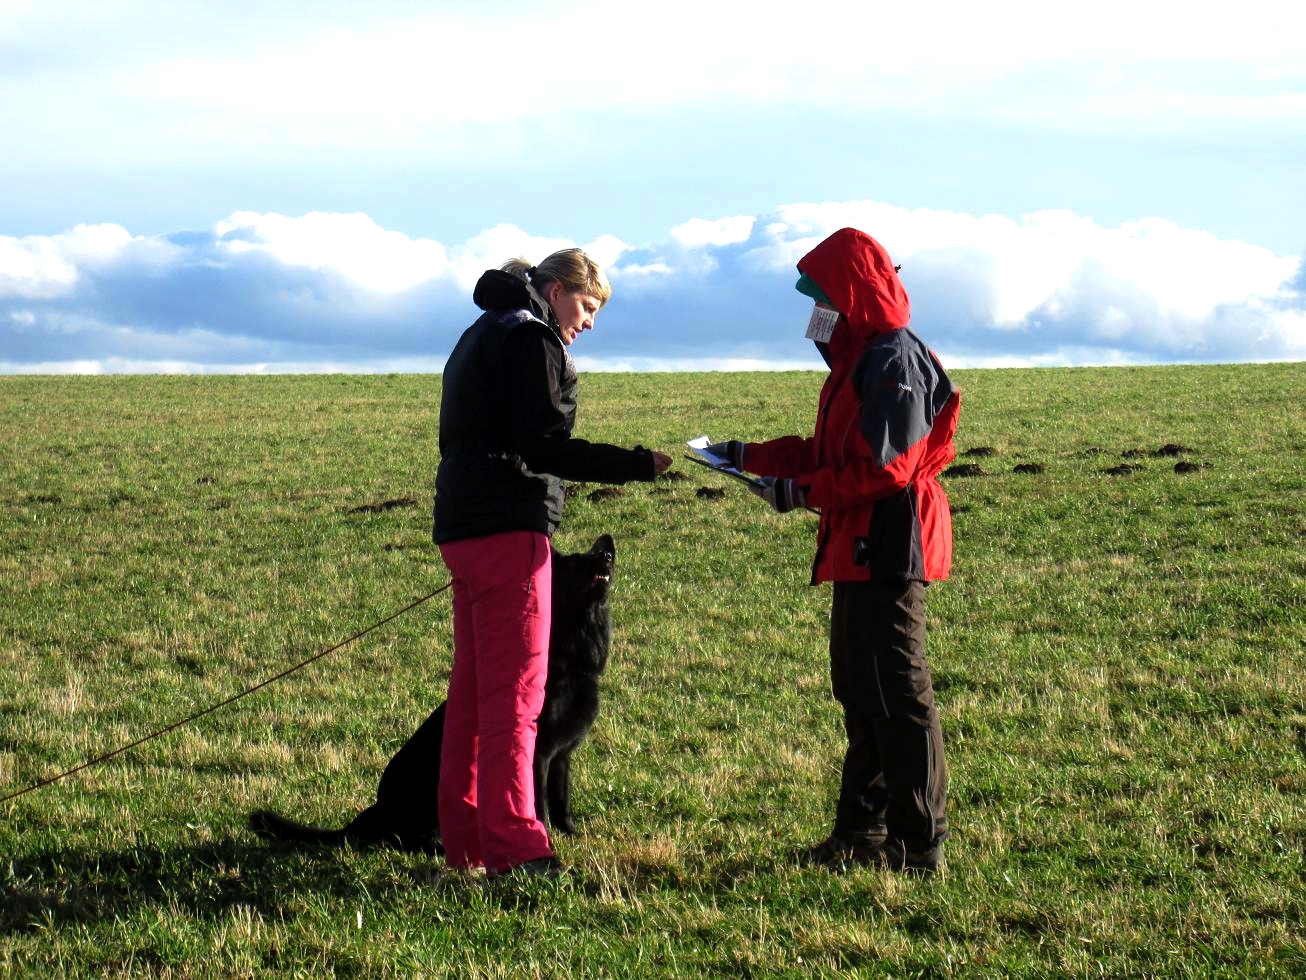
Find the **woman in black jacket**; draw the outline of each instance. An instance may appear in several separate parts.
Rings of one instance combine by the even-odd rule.
[[[447,863],[453,868],[483,868],[493,877],[514,870],[551,874],[560,870],[545,828],[535,815],[532,758],[547,669],[551,595],[551,537],[562,516],[565,480],[614,483],[654,479],[670,465],[671,457],[639,447],[628,449],[573,438],[578,378],[567,348],[587,329],[612,292],[599,266],[578,248],[553,253],[536,267],[519,258],[482,275],[472,297],[484,314],[461,336],[444,369],[439,429],[440,461],[436,480],[433,536],[453,577],[455,652],[447,702],[439,791],[439,816]]]

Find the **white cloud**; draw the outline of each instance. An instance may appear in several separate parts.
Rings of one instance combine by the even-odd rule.
[[[682,245],[689,249],[707,246],[721,246],[741,243],[749,240],[756,219],[752,216],[736,216],[711,220],[696,218],[670,229],[669,234]]]
[[[438,243],[427,239],[413,240],[398,232],[382,230],[369,216],[313,213],[293,219],[282,215],[239,212],[215,226],[220,249],[234,255],[252,252],[266,253],[285,265],[335,271],[365,289],[384,294],[399,292],[445,274],[450,267],[446,250]]]
[[[1289,357],[1306,355],[1300,316],[1290,309],[1303,303],[1301,293],[1287,285],[1300,270],[1302,260],[1238,241],[1222,241],[1206,232],[1180,228],[1159,218],[1146,218],[1110,229],[1067,211],[1040,211],[1017,220],[995,215],[976,216],[924,209],[910,210],[870,201],[795,205],[780,208],[765,230],[767,242],[754,255],[772,268],[791,268],[798,257],[828,233],[847,225],[870,229],[903,267],[906,282],[951,283],[952,302],[993,330],[1036,331],[1046,323],[1070,322],[1106,341],[1129,337],[1172,356],[1229,348],[1228,318],[1239,313],[1258,326],[1259,341]]]
[[[534,236],[512,224],[500,224],[476,235],[461,246],[450,250],[454,273],[459,284],[469,292],[483,271],[488,268],[497,268],[509,259],[521,257],[537,264],[551,253],[565,248],[580,247],[604,267],[612,265],[629,247],[613,235],[603,235],[591,242],[579,244],[567,239]]]
[[[875,201],[786,205],[763,216],[695,219],[674,226],[663,241],[636,249],[607,234],[583,246],[610,268],[617,299],[576,353],[582,365],[668,370],[674,366],[818,364],[802,334],[802,299],[793,289],[796,260],[829,232],[850,225],[870,230],[901,264],[913,303],[913,324],[953,365],[1147,363],[1181,360],[1286,360],[1306,358],[1306,301],[1302,260],[1149,217],[1110,228],[1068,211],[1045,211],[1014,218],[898,207]],[[0,240],[0,370],[16,372],[62,364],[106,370],[401,370],[404,364],[437,371],[456,337],[475,315],[469,292],[481,272],[517,255],[536,261],[570,241],[533,235],[515,225],[496,225],[458,244],[413,238],[382,228],[367,215],[311,213],[298,217],[237,211],[207,235],[135,237],[119,226],[80,226],[63,235]]]
[[[611,281],[632,286],[637,289],[644,288],[649,285],[657,285],[676,275],[676,269],[666,260],[660,258],[654,261],[642,263],[626,262],[616,268],[608,270]]]
[[[0,237],[0,297],[8,295],[36,299],[57,296],[73,287],[77,281],[80,268],[108,262],[120,254],[132,240],[132,236],[124,229],[116,225],[79,225],[68,233],[50,236]]]
[[[1271,65],[1259,68],[1255,72],[1256,77],[1264,81],[1271,82],[1283,80],[1306,81],[1306,62],[1295,63]]]
[[[606,269],[616,264],[624,253],[630,250],[630,246],[613,235],[602,235],[595,240],[580,247],[602,267]]]
[[[536,263],[557,249],[574,247],[570,240],[534,236],[513,225],[501,224],[485,230],[459,246],[449,248],[431,239],[416,239],[382,228],[366,214],[336,214],[313,212],[299,217],[243,211],[217,223],[214,232],[218,251],[232,259],[263,254],[283,266],[332,273],[362,292],[387,297],[428,283],[445,282],[468,291],[486,268],[500,265],[509,258],[522,256]],[[628,246],[612,235],[603,235],[582,247],[604,267],[615,263]]]
[[[283,146],[424,148],[456,153],[459,145],[512,140],[512,125],[593,115],[730,105],[881,109],[972,119],[982,116],[1076,128],[1111,120],[1166,126],[1261,116],[1301,131],[1306,101],[1299,82],[1306,59],[1306,10],[1299,4],[1250,0],[1236,8],[1115,0],[1074,7],[1034,0],[997,0],[993,3],[858,4],[820,0],[801,7],[761,0],[748,6],[665,0],[652,18],[644,7],[584,1],[544,7],[486,5],[475,11],[388,3],[365,15],[345,4],[246,9],[229,18],[203,4],[184,5],[167,19],[138,4],[82,5],[73,18],[61,3],[20,8],[13,31],[34,50],[53,49],[65,56],[39,60],[0,93],[13,112],[39,103],[43,116],[78,117],[86,108],[116,122],[102,126],[106,140],[149,131],[166,118],[170,137],[160,154],[187,143],[267,145],[269,133]]]

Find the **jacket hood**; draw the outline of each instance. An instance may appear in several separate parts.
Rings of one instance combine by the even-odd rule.
[[[906,326],[910,320],[909,298],[886,249],[872,237],[855,228],[844,228],[827,237],[797,262],[798,271],[813,280],[843,317],[830,342],[832,353],[846,348],[860,350],[872,336]]]
[[[503,270],[491,269],[484,272],[476,284],[473,295],[473,303],[483,311],[528,309],[537,318],[553,325],[552,312],[535,300],[525,281]]]

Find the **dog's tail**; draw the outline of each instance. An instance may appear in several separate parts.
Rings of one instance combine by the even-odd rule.
[[[301,823],[267,810],[256,810],[250,814],[248,824],[252,832],[265,839],[285,842],[317,844],[331,846],[343,846],[346,842],[346,829],[332,829]]]

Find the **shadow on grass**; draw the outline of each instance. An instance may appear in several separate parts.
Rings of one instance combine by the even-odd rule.
[[[376,894],[376,878],[360,871],[342,853],[323,848],[301,851],[232,838],[195,845],[136,846],[108,852],[83,849],[49,849],[13,859],[0,873],[0,935],[19,934],[71,925],[92,925],[106,920],[131,918],[141,908],[156,907],[182,911],[201,919],[216,919],[238,904],[265,914],[274,913],[296,895],[315,893],[342,899]]]

